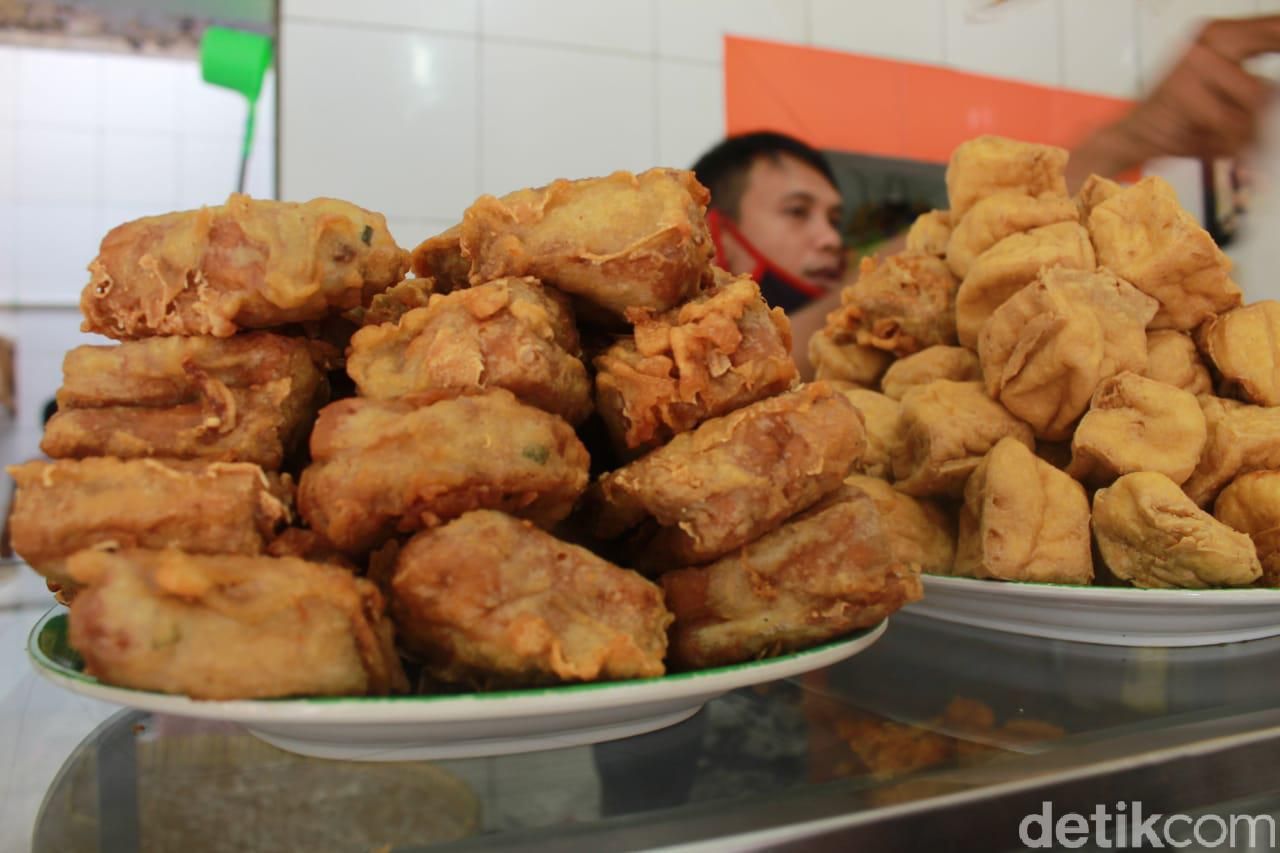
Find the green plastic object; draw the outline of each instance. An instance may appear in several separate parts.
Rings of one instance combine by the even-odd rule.
[[[241,93],[247,100],[248,108],[242,146],[238,185],[239,192],[244,192],[246,167],[251,152],[256,116],[256,106],[266,73],[272,62],[273,46],[270,38],[260,34],[222,27],[209,27],[204,32],[201,43],[201,73],[205,82]]]

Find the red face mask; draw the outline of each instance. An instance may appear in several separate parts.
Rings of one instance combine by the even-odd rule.
[[[772,261],[743,235],[741,231],[731,219],[718,210],[713,209],[707,213],[707,220],[716,255],[716,264],[727,268],[727,260],[723,245],[723,234],[728,233],[749,254],[754,264],[750,275],[760,286],[762,294],[771,306],[780,307],[787,312],[791,312],[825,295],[826,291],[784,270]]]

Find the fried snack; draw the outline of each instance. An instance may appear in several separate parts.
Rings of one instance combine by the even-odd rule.
[[[80,549],[179,548],[190,553],[255,555],[263,552],[276,533],[289,521],[293,487],[288,478],[269,477],[258,466],[249,464],[91,458],[53,462],[33,461],[7,468],[17,485],[11,524],[12,546],[35,570],[56,583],[69,586],[63,560]]]
[[[953,224],[958,226],[972,207],[985,198],[1000,192],[1010,191],[1033,197],[1050,196],[1067,197],[1065,170],[1069,153],[1061,148],[1024,142],[992,135],[985,135],[965,142],[954,149],[946,171],[946,182]]]
[[[1213,515],[1216,519],[1237,531],[1247,534],[1254,544],[1263,572],[1257,584],[1268,587],[1280,587],[1280,471],[1255,471],[1238,477],[1219,494],[1214,505]]]
[[[906,237],[906,248],[908,252],[928,254],[940,258],[945,256],[952,229],[950,214],[948,210],[931,210],[917,217],[908,231]]]
[[[529,524],[495,511],[483,510],[468,513],[445,525],[416,535],[399,553],[391,586],[392,611],[402,643],[439,680],[485,687],[526,686],[571,681],[591,681],[662,676],[670,616],[659,587],[637,574],[609,563],[584,549],[561,541]]]
[[[952,572],[956,547],[955,521],[939,505],[928,499],[914,498],[896,489],[884,480],[862,475],[852,475],[844,481],[847,487],[863,492],[873,501],[880,515],[881,527],[887,534],[889,548],[895,561],[927,573],[946,575]]]
[[[671,660],[674,666],[691,669],[731,664],[800,650],[875,624],[922,595],[918,572],[895,561],[874,503],[861,491],[843,490],[735,553],[707,566],[680,569],[663,574],[660,581],[676,620],[671,630]]]
[[[1105,271],[1090,272],[1055,268],[1042,270],[1038,279],[1006,300],[983,325],[977,345],[987,393],[1032,427],[1038,439],[1060,441],[1071,437],[1073,425],[1086,410],[1100,381],[1123,371],[1143,372],[1147,362],[1145,326],[1158,308],[1156,301]]]
[[[708,421],[624,467],[603,476],[592,488],[595,534],[607,540],[643,524],[648,540],[635,560],[639,566],[664,568],[712,561],[753,540],[838,487],[867,445],[862,418],[844,396],[824,382],[815,382]]]
[[[506,389],[495,389],[451,398],[425,396],[383,401],[351,397],[322,409],[311,437],[312,465],[303,472],[298,492],[299,512],[311,527],[344,552],[359,553],[375,548],[396,533],[408,533],[437,525],[476,508],[502,509],[548,527],[566,517],[587,484],[588,453],[564,420],[521,403]]]
[[[462,225],[458,224],[438,235],[426,239],[413,250],[411,263],[414,274],[420,278],[429,278],[433,280],[436,292],[449,292],[470,286],[471,261],[463,256],[461,248]]]
[[[427,307],[431,297],[438,290],[433,278],[409,278],[374,296],[367,307],[362,306],[347,312],[344,316],[358,326],[380,325],[386,323],[396,323],[406,313],[416,308]]]
[[[1148,362],[1145,374],[1148,378],[1181,388],[1195,395],[1213,394],[1213,383],[1208,370],[1200,356],[1195,343],[1188,334],[1174,330],[1155,330],[1147,333]]]
[[[1206,419],[1196,398],[1187,391],[1125,371],[1100,383],[1072,439],[1072,458],[1066,472],[1088,485],[1102,486],[1125,474],[1141,471],[1159,472],[1179,484],[1187,480],[1196,468],[1207,439]]]
[[[956,294],[956,328],[959,342],[966,347],[975,348],[982,325],[1003,302],[1036,278],[1042,268],[1059,266],[1071,269],[1094,270],[1096,263],[1088,232],[1076,222],[1069,221],[1041,227],[1007,237],[986,251],[975,260]]]
[[[198,556],[170,550],[132,550],[116,553],[83,550],[67,561],[71,577],[84,587],[72,604],[69,619],[69,642],[84,658],[86,672],[111,685],[185,695],[202,700],[259,699],[290,696],[380,695],[407,690],[408,685],[394,647],[392,625],[385,615],[382,597],[374,585],[342,569],[293,559],[256,556]]]
[[[506,388],[524,402],[565,418],[576,425],[591,413],[590,381],[580,357],[580,345],[568,299],[556,291],[543,288],[534,278],[499,279],[475,287],[433,297],[427,307],[410,310],[397,322],[361,328],[352,338],[346,368],[363,398],[392,399],[425,392],[457,393],[488,388]]]
[[[986,197],[977,202],[952,231],[946,249],[946,263],[957,279],[963,280],[977,257],[1008,236],[1036,228],[1063,222],[1079,222],[1079,213],[1075,203],[1064,195],[1031,196],[1019,191],[1002,191]]]
[[[314,320],[367,303],[374,295],[404,278],[409,256],[394,243],[382,215],[334,199],[317,199],[304,203],[256,200],[234,192],[225,205],[143,218],[116,227],[103,239],[98,257],[89,266],[92,278],[81,294],[82,330],[124,340],[159,335],[210,335],[226,338],[237,331]]]
[[[660,315],[643,310],[628,312],[635,331],[596,357],[596,404],[616,446],[626,451],[651,448],[704,421],[789,389],[798,373],[791,355],[790,323],[781,308],[770,308],[761,296],[758,285],[748,276],[740,276]]]
[[[896,488],[912,496],[961,496],[967,479],[991,447],[1004,437],[1012,437],[1034,449],[1032,430],[984,393],[979,383],[937,380],[909,390],[903,397],[899,442],[895,445],[892,462]]]
[[[1198,398],[1206,421],[1207,435],[1205,446],[1195,470],[1183,485],[1185,492],[1201,507],[1207,507],[1226,484],[1239,475],[1258,470],[1280,469],[1280,408],[1252,406],[1230,400],[1205,395]]]
[[[893,355],[885,351],[852,343],[837,344],[825,331],[820,331],[809,337],[808,352],[809,360],[814,369],[816,379],[845,381],[864,387],[874,386],[894,360]]]
[[[999,441],[976,468],[965,486],[965,500],[960,512],[959,538],[953,575],[1011,581],[1088,585],[1093,579],[1090,531],[1090,507],[1084,488],[1071,477],[1038,458],[1025,445],[1010,437]]]
[[[1241,305],[1241,290],[1230,277],[1231,262],[1204,229],[1181,206],[1172,187],[1159,176],[1149,176],[1095,206],[1089,214],[1088,227],[1100,265],[1108,267],[1119,276],[1160,302],[1160,309],[1150,325],[1154,329],[1192,330],[1206,319]]]
[[[254,463],[270,470],[279,468],[285,458],[303,438],[328,393],[328,384],[313,360],[308,341],[266,333],[251,333],[227,339],[208,337],[166,337],[127,342],[111,346],[80,346],[68,352],[63,363],[64,382],[57,396],[60,411],[47,423],[41,449],[54,458],[109,456],[124,458],[158,457]]]
[[[1096,174],[1089,175],[1074,199],[1080,214],[1079,221],[1087,223],[1089,216],[1093,209],[1125,189],[1121,184]]]
[[[901,407],[898,401],[872,390],[860,388],[849,383],[832,382],[831,384],[845,396],[862,415],[867,438],[867,445],[862,455],[854,464],[853,470],[874,477],[888,480],[891,476],[891,453],[898,436]]]
[[[862,258],[858,280],[841,293],[841,306],[828,315],[824,332],[837,344],[853,343],[905,356],[933,345],[954,343],[954,307],[956,283],[941,260],[931,255],[909,251],[895,254],[880,262],[870,257]]]
[[[1265,300],[1210,318],[1197,332],[1200,349],[1216,368],[1222,379],[1220,390],[1224,395],[1237,396],[1245,401],[1264,406],[1280,406],[1280,352],[1276,341],[1280,336],[1280,302]]]
[[[885,372],[880,381],[882,393],[898,401],[914,386],[927,384],[938,379],[966,382],[983,379],[978,356],[971,350],[963,347],[938,345],[923,350],[893,362]]]
[[[574,181],[558,180],[545,187],[517,191],[500,199],[483,195],[465,212],[460,234],[462,254],[471,260],[470,281],[475,284],[501,277],[530,275],[622,316],[629,307],[662,311],[675,306],[695,292],[714,252],[704,217],[709,195],[690,172],[656,167],[638,175],[619,171],[607,177]]]
[[[1093,505],[1093,525],[1100,552],[1108,568],[1117,577],[1142,588],[1180,588],[1197,589],[1227,586],[1247,586],[1257,580],[1263,572],[1252,542],[1246,534],[1233,530],[1197,507],[1175,483],[1160,472],[1130,472],[1095,494]]]
[[[280,558],[288,557],[300,559],[310,562],[336,566],[346,569],[356,574],[362,574],[361,568],[346,555],[340,552],[330,543],[314,531],[299,527],[288,527],[269,543],[265,551],[268,556]]]

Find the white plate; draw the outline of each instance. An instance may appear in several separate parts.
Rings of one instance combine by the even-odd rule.
[[[66,641],[66,611],[55,607],[36,624],[29,637],[28,652],[38,672],[61,687],[89,697],[150,712],[236,722],[264,740],[283,749],[308,756],[350,760],[416,760],[473,757],[533,751],[600,742],[645,733],[677,723],[695,714],[705,702],[729,691],[804,673],[839,662],[871,646],[884,632],[887,622],[837,641],[797,653],[738,665],[641,680],[459,695],[213,701],[107,686],[82,672],[79,659]]]
[[[1280,635],[1280,590],[1257,588],[1244,589],[1176,590],[1072,586],[924,575],[924,599],[908,606],[909,613],[1016,634],[1109,645],[1163,647],[1200,646],[1244,641]]]

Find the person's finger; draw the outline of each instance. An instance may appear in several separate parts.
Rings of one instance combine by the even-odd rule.
[[[1198,78],[1205,81],[1226,100],[1251,114],[1266,105],[1272,88],[1268,82],[1247,72],[1238,64],[1222,57],[1207,48],[1197,45],[1188,54],[1188,65]]]
[[[1280,15],[1248,18],[1210,20],[1199,32],[1196,41],[1226,59],[1238,63],[1249,57],[1264,53],[1280,51]]]

